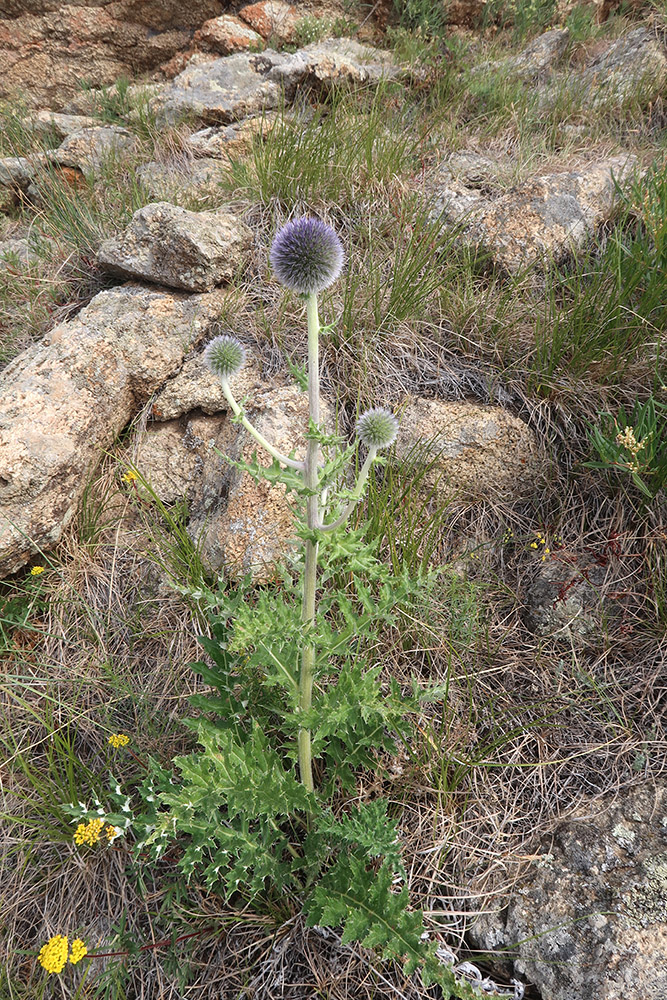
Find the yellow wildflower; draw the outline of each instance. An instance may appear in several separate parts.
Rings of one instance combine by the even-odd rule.
[[[104,833],[110,843],[116,836],[120,835],[120,830],[110,824],[107,824],[104,829]]]
[[[628,426],[623,431],[619,431],[616,436],[616,443],[622,446],[634,456],[644,447],[644,443],[636,439],[634,428]]]
[[[538,545],[537,542],[534,541],[530,543],[530,548],[533,549],[537,549]]]
[[[72,942],[69,960],[71,964],[77,964],[89,951],[82,940],[77,938]]]
[[[30,575],[33,576],[37,576],[44,572],[44,567],[40,565],[37,565],[31,568]]]
[[[48,973],[61,973],[67,961],[68,951],[68,939],[66,936],[56,935],[49,940],[41,949],[38,956],[38,962]]]
[[[102,819],[94,819],[86,823],[80,823],[77,827],[74,836],[75,843],[79,845],[87,844],[94,847],[99,841],[101,835],[105,824]]]
[[[111,746],[116,749],[128,745],[130,741],[129,737],[125,734],[120,733],[109,736],[108,741]]]
[[[129,469],[121,478],[123,482],[130,483],[137,480],[139,477],[137,472],[131,469]]]

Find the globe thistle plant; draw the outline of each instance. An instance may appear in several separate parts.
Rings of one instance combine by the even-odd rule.
[[[229,335],[220,335],[209,342],[204,353],[204,359],[208,367],[222,379],[227,379],[239,373],[245,362],[246,354],[245,349],[239,340]]]
[[[396,438],[398,422],[390,411],[379,408],[369,410],[360,417],[357,426],[357,439],[369,449],[353,490],[347,495],[347,503],[339,516],[327,522],[321,519],[320,509],[324,504],[326,494],[320,470],[319,322],[317,294],[332,284],[341,273],[345,258],[342,245],[335,231],[325,223],[315,218],[302,217],[285,225],[277,234],[271,246],[270,259],[276,277],[287,289],[306,297],[308,340],[308,386],[310,427],[305,459],[301,461],[280,454],[252,425],[235,399],[229,381],[241,368],[245,359],[245,352],[240,342],[230,335],[223,335],[212,340],[204,353],[207,364],[220,378],[223,392],[237,418],[272,457],[301,475],[306,496],[308,537],[305,542],[301,619],[305,633],[316,623],[318,535],[335,530],[343,525],[362,496],[370,468],[376,458],[378,450],[390,446]],[[306,713],[311,709],[315,662],[315,648],[306,641],[301,652],[298,698],[298,712]],[[310,731],[304,726],[298,732],[298,750],[300,777],[305,788],[313,792]]]
[[[356,428],[357,436],[368,448],[383,449],[392,445],[396,439],[398,432],[398,420],[392,412],[383,408],[374,408],[364,412],[358,420]]]
[[[316,293],[330,286],[340,276],[345,258],[342,245],[335,231],[325,223],[315,218],[302,217],[285,225],[276,236],[270,249],[270,261],[277,278],[288,289],[304,295]]]

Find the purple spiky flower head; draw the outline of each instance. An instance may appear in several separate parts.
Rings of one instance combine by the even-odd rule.
[[[237,374],[243,366],[246,356],[245,348],[235,337],[225,334],[216,337],[209,342],[204,351],[204,359],[206,366],[222,379],[227,379]]]
[[[270,262],[279,281],[292,291],[307,295],[321,291],[331,285],[340,275],[345,259],[343,248],[339,238],[333,229],[317,218],[302,217],[283,226],[275,237],[270,250]]]
[[[364,412],[357,421],[356,430],[358,436],[367,447],[374,447],[379,449],[386,448],[392,445],[397,437],[399,424],[397,419],[391,411],[383,408],[374,408]]]

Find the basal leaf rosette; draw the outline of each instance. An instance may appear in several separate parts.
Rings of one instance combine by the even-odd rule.
[[[204,360],[206,364],[216,375],[225,380],[231,378],[239,372],[245,363],[246,355],[245,348],[236,338],[230,335],[220,335],[209,342],[204,352]]]
[[[361,441],[369,448],[383,449],[391,446],[397,438],[399,425],[398,420],[392,412],[384,408],[374,408],[366,411],[359,417],[356,427],[356,432]]]
[[[287,224],[279,230],[272,244],[269,257],[274,272],[279,281],[290,290],[305,295],[316,293],[330,286],[340,276],[345,260],[345,255],[340,239],[330,226],[318,219],[309,217],[302,217]]]

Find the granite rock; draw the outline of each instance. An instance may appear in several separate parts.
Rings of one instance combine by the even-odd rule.
[[[89,477],[103,452],[158,388],[179,369],[189,347],[199,342],[214,326],[226,297],[219,291],[206,295],[186,296],[130,285],[99,293],[73,320],[62,323],[12,361],[0,375],[0,576],[15,572],[35,554],[53,548],[76,513]]]
[[[191,212],[163,201],[145,206],[136,212],[124,233],[103,243],[98,254],[99,264],[112,273],[190,291],[204,291],[229,280],[244,265],[244,251],[250,247],[252,232],[232,213],[224,209],[213,212]]]

